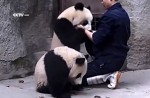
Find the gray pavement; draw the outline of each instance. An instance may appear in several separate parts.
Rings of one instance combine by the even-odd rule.
[[[120,82],[117,89],[114,90],[108,89],[106,84],[101,85],[97,85],[86,88],[83,91],[77,92],[71,96],[73,97],[71,98],[94,98],[95,95],[100,96],[100,98],[150,98],[150,69],[146,70],[141,70],[133,71],[123,72]],[[34,76],[28,76],[30,77],[16,79],[12,79],[0,81],[0,98],[52,98],[50,94],[42,94],[35,91],[35,85]]]

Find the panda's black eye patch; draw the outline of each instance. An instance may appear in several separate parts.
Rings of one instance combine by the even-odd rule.
[[[84,26],[88,24],[88,21],[86,20],[84,21],[83,21],[82,25]]]
[[[81,77],[81,73],[80,73],[74,78],[76,79]]]

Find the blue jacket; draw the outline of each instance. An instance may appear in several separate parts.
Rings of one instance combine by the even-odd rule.
[[[112,6],[112,7],[108,9],[106,13],[100,18],[99,23],[98,30],[94,33],[92,37],[94,45],[93,46],[93,52],[96,60],[96,64],[99,64],[103,62],[105,64],[112,66],[116,65],[120,68],[123,64],[125,59],[126,59],[127,53],[129,49],[127,42],[130,36],[130,20],[128,15],[124,9],[122,7],[120,3],[116,3],[116,4]]]

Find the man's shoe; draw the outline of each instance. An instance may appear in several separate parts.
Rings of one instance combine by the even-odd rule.
[[[113,89],[115,89],[117,87],[119,80],[121,76],[121,72],[118,71],[114,73],[110,76],[109,81],[110,79],[110,84],[108,84],[108,88]]]

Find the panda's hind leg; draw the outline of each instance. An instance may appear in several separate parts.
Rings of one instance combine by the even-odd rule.
[[[35,76],[36,86],[36,91],[40,93],[44,93],[49,94],[50,93],[49,90],[47,79],[46,72],[45,74],[41,72],[44,72],[42,71],[38,72],[35,72]]]
[[[52,96],[58,98],[71,98],[71,86],[69,82],[66,81],[68,80],[64,80],[64,81],[58,84],[54,84],[51,86],[49,86]]]
[[[36,89],[37,92],[41,93],[50,94],[51,93],[47,84],[47,86],[41,85],[43,86],[40,86],[37,88]]]

